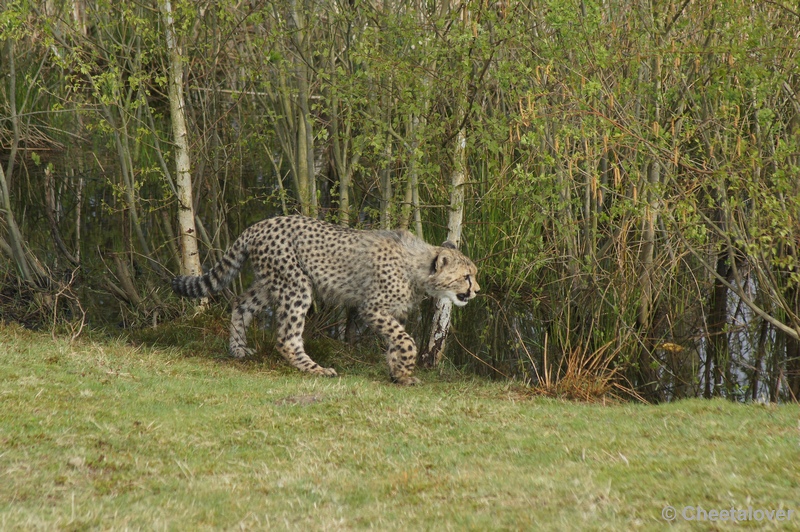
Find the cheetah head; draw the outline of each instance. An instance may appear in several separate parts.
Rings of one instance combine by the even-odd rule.
[[[480,287],[476,279],[477,269],[472,261],[456,249],[452,243],[446,241],[438,250],[438,254],[432,262],[430,274],[428,280],[428,293],[432,296],[451,300],[457,306],[465,306],[470,299],[474,298]]]

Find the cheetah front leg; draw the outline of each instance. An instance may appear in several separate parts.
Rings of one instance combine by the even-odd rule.
[[[417,350],[414,340],[405,330],[403,326],[396,318],[385,312],[364,310],[361,314],[373,330],[385,339],[388,346],[386,357],[392,380],[396,383],[403,385],[415,385],[420,383],[419,379],[412,375],[416,365]]]

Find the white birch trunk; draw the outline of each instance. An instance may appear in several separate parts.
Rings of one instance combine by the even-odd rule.
[[[191,165],[185,115],[185,105],[182,86],[183,78],[183,61],[174,29],[173,11],[170,0],[165,0],[159,3],[164,20],[169,60],[169,91],[170,109],[175,149],[176,169],[176,183],[178,206],[179,237],[181,252],[181,274],[186,275],[198,275],[202,273],[198,250],[192,194]]]
[[[463,219],[464,197],[465,197],[464,188],[466,180],[466,139],[465,132],[462,128],[457,135],[454,157],[454,166],[451,177],[450,207],[448,217],[448,231],[447,240],[453,243],[456,247],[460,248]],[[448,299],[438,299],[435,304],[435,308],[431,334],[427,346],[420,352],[420,364],[427,367],[435,366],[440,361],[445,349],[445,343],[451,322],[452,302]]]

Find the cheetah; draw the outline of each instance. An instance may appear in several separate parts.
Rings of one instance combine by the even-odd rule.
[[[232,357],[241,358],[254,353],[246,345],[246,331],[254,315],[270,303],[276,315],[276,345],[279,352],[288,362],[301,371],[332,377],[338,375],[334,369],[321,367],[305,353],[302,337],[306,314],[311,305],[314,291],[324,302],[356,308],[363,319],[388,345],[386,358],[392,380],[398,384],[413,385],[420,381],[413,376],[417,352],[414,340],[405,330],[403,324],[410,309],[424,295],[447,299],[457,306],[465,306],[479,291],[476,265],[449,242],[435,247],[406,231],[358,230],[328,223],[312,218],[294,215],[265,219],[247,228],[213,268],[202,276],[178,276],[171,281],[174,291],[181,296],[199,298],[219,291],[229,284],[249,256],[256,277],[250,287],[234,301],[231,318],[229,348]]]

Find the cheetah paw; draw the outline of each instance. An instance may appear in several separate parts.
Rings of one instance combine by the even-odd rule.
[[[400,385],[407,386],[411,386],[420,384],[422,382],[418,378],[411,376],[401,376],[397,377],[392,377],[393,382]]]
[[[231,356],[237,359],[241,359],[255,355],[255,350],[251,348],[241,347],[237,347],[235,348],[230,348],[230,352]]]
[[[319,367],[320,371],[319,374],[328,377],[337,377],[338,375],[336,371],[332,368],[327,368]]]

